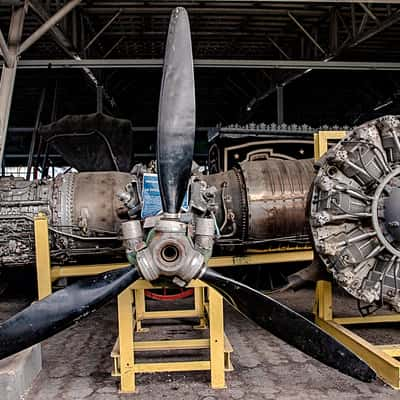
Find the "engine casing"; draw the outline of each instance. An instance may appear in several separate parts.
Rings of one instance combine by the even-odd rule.
[[[35,258],[33,219],[40,212],[48,216],[50,230],[49,234],[52,262],[75,262],[82,258],[101,256],[122,256],[123,252],[119,236],[120,222],[118,211],[123,205],[117,197],[117,192],[122,192],[131,181],[131,175],[127,173],[111,172],[85,172],[60,175],[53,180],[28,182],[21,178],[5,177],[0,178],[0,266],[21,266],[33,263]]]

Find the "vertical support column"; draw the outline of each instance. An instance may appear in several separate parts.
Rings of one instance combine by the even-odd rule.
[[[26,10],[26,5],[19,7],[15,7],[12,14],[9,31],[8,44],[9,55],[12,65],[9,66],[3,65],[0,83],[0,163],[2,163],[4,154],[4,149],[5,145],[10,112],[17,66],[17,56],[22,35],[23,26]]]
[[[199,316],[199,325],[195,326],[194,325],[194,329],[205,329],[207,326],[207,321],[204,314],[204,287],[195,287],[194,290],[194,307],[195,311]]]
[[[134,292],[135,307],[136,323],[136,332],[146,332],[149,330],[146,328],[142,328],[142,320],[144,319],[144,315],[146,310],[144,289],[135,289]]]
[[[331,321],[333,317],[332,306],[332,283],[328,281],[321,281],[323,280],[317,282],[316,291],[315,290],[316,295],[315,304],[315,313],[317,317],[325,321]]]
[[[278,87],[277,85],[277,124],[280,125],[284,123],[284,105],[283,90],[283,86],[279,85]]]
[[[121,386],[121,393],[130,393],[135,392],[135,380],[134,357],[134,344],[133,321],[132,307],[133,299],[133,293],[132,288],[128,287],[118,297],[118,320],[120,355]]]
[[[211,387],[215,389],[225,388],[224,351],[224,337],[223,314],[223,301],[222,296],[217,293],[214,289],[208,287],[209,311],[210,348],[211,376]]]
[[[48,222],[47,217],[43,214],[39,214],[34,220],[35,248],[38,295],[39,300],[46,297],[52,293],[51,270],[50,255],[48,231]]]

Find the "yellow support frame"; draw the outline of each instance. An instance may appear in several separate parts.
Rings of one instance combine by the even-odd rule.
[[[370,324],[396,322],[400,322],[400,314],[385,315],[361,317],[333,317],[332,288],[331,282],[325,281],[318,281],[316,291],[315,312],[317,325],[350,349],[367,363],[377,374],[383,381],[391,386],[395,389],[400,390],[400,362],[394,357],[400,357],[400,344],[382,345],[374,345],[348,329],[343,325]]]
[[[325,154],[328,149],[328,141],[331,140],[339,140],[343,138],[346,134],[346,131],[320,131],[314,134],[314,159],[317,160],[323,155]]]
[[[141,373],[204,370],[209,370],[211,374],[211,387],[215,389],[225,388],[225,371],[233,370],[230,358],[230,354],[233,349],[224,333],[223,318],[223,299],[214,289],[197,280],[192,281],[188,286],[194,288],[194,309],[188,310],[146,311],[144,290],[158,288],[143,280],[138,280],[118,296],[118,322],[119,334],[118,339],[111,354],[114,360],[114,376],[120,376],[122,393],[135,392],[135,373]],[[92,275],[124,267],[126,263],[57,267],[51,267],[47,217],[43,213],[34,218],[34,225],[38,294],[39,300],[52,293],[52,282],[63,277],[75,277]],[[193,329],[205,329],[209,327],[210,337],[206,339],[170,340],[139,342],[134,342],[134,330],[141,332],[145,331],[141,325],[143,320],[148,319],[177,318],[194,318],[198,318],[201,323]],[[206,349],[210,349],[210,360],[206,360],[156,363],[135,363],[134,355],[135,351],[151,351],[189,349]],[[215,262],[215,266],[223,266],[236,261],[235,257],[219,257]],[[254,254],[249,257],[248,264],[259,263],[261,254]],[[275,255],[271,255],[271,260],[275,260]],[[208,302],[206,299],[205,290],[208,295]]]
[[[225,388],[225,372],[233,369],[230,360],[230,355],[232,348],[224,333],[223,316],[223,299],[215,290],[198,280],[191,281],[188,287],[195,288],[195,305],[193,310],[176,310],[149,312],[145,310],[144,289],[154,289],[160,287],[143,280],[138,280],[118,296],[118,308],[119,336],[115,344],[111,355],[114,360],[114,366],[112,375],[120,377],[120,393],[130,393],[135,392],[135,374],[142,373],[189,371],[204,371],[209,370],[211,375],[211,387],[215,389]],[[166,340],[135,342],[135,327],[137,332],[143,332],[141,321],[148,319],[194,317],[205,320],[206,314],[208,318],[208,324],[204,323],[204,327],[209,325],[209,338],[201,339]],[[194,349],[206,349],[210,349],[210,360],[204,360],[150,363],[135,363],[135,352],[142,351],[152,351]],[[204,290],[208,295],[208,302],[205,301]],[[136,299],[140,299],[139,306]],[[196,298],[198,294],[201,298]]]
[[[400,344],[380,345],[374,345],[348,329],[344,325],[372,324],[381,323],[400,322],[400,314],[380,315],[376,315],[364,317],[333,317],[333,299],[332,286],[331,282],[325,281],[319,281],[316,286],[314,311],[316,323],[324,330],[350,349],[367,363],[377,374],[383,381],[391,386],[395,389],[400,390],[400,362],[395,358],[400,356]],[[338,140],[344,137],[347,132],[341,131],[334,132],[322,131],[314,135],[314,149],[315,159],[319,159],[328,150],[328,140]]]
[[[51,266],[48,231],[48,222],[47,217],[43,214],[39,214],[35,219],[34,223],[36,254],[36,265],[38,288],[38,295],[40,299],[52,293],[52,283],[61,278],[90,276],[125,267],[127,266],[127,262],[118,263],[64,266]],[[243,256],[226,256],[212,257],[209,261],[208,266],[214,268],[236,266],[247,266],[265,264],[284,263],[306,261],[313,261],[313,251],[308,247],[282,247],[278,249],[272,249],[266,250],[261,253],[248,254]]]
[[[42,299],[52,293],[51,265],[49,244],[48,229],[48,222],[47,217],[41,213],[36,217],[34,219],[35,248],[36,262],[37,280],[38,292],[38,300]]]

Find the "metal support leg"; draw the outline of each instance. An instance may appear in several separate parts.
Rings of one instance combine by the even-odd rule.
[[[3,65],[0,83],[0,164],[3,161],[4,149],[6,141],[6,137],[11,106],[13,92],[17,66],[17,56],[22,33],[24,20],[26,11],[24,6],[13,9],[9,31],[8,48],[8,55],[10,66]]]
[[[146,313],[145,296],[144,289],[135,289],[134,293],[135,311],[136,328],[136,332],[147,332],[148,330],[147,328],[143,328],[142,325],[142,320],[143,322],[145,311]]]
[[[332,320],[333,316],[332,307],[332,283],[328,281],[318,281],[316,288],[315,310],[319,318],[326,320]]]
[[[198,313],[199,317],[199,325],[194,326],[194,329],[206,329],[207,327],[207,320],[205,316],[204,309],[204,288],[202,287],[195,287],[194,290],[194,308],[196,313]]]
[[[396,358],[400,352],[400,345],[396,344],[376,345],[367,341],[345,327],[344,325],[367,324],[386,323],[399,321],[398,315],[378,315],[366,317],[350,317],[334,318],[332,314],[332,286],[331,282],[323,281],[318,281],[316,289],[316,299],[314,311],[316,323],[330,335],[350,349],[367,363],[383,380],[394,388],[400,390],[400,363]]]
[[[51,267],[50,258],[50,254],[48,232],[48,221],[46,215],[38,215],[34,220],[35,245],[36,263],[38,294],[38,298],[39,300],[46,297],[52,293]]]
[[[208,289],[209,309],[210,348],[211,374],[211,387],[215,389],[225,388],[224,353],[224,337],[223,314],[223,301],[222,296],[218,294],[215,290],[209,287]]]
[[[135,388],[134,352],[133,314],[132,313],[133,293],[131,288],[126,288],[118,297],[118,322],[119,336],[120,358],[121,384],[121,392],[125,393],[134,392]]]

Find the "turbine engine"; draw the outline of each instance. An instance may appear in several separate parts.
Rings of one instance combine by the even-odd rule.
[[[62,263],[82,261],[102,255],[102,260],[123,256],[123,250],[119,239],[120,221],[119,215],[123,212],[123,204],[117,197],[117,193],[128,190],[131,184],[131,175],[127,173],[115,172],[84,172],[60,175],[53,180],[28,182],[21,178],[7,177],[0,177],[0,266],[21,266],[33,264],[35,259],[33,222],[34,218],[39,212],[43,213],[48,217],[51,258],[53,262]]]

